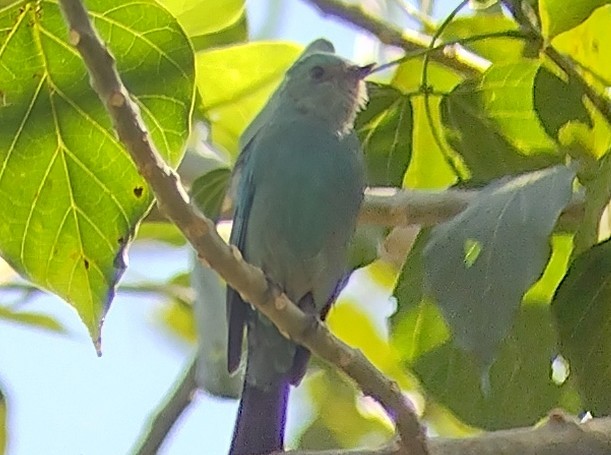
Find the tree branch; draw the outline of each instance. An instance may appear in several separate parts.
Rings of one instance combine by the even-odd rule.
[[[375,188],[367,191],[359,216],[359,223],[383,226],[408,226],[412,225],[431,226],[447,221],[454,217],[467,208],[470,202],[478,197],[479,190],[471,190],[449,189],[440,191],[430,190],[417,190],[385,188]],[[584,194],[579,192],[574,194],[573,198],[564,210],[559,220],[559,225],[574,225],[580,221],[584,211]]]
[[[183,377],[176,387],[172,394],[155,414],[150,423],[141,436],[138,448],[134,451],[133,455],[153,455],[157,454],[160,447],[173,426],[183,412],[190,404],[194,395],[197,391],[196,376],[196,359],[194,359],[186,371]]]
[[[69,28],[69,41],[81,54],[90,76],[92,85],[108,112],[118,135],[142,175],[150,185],[156,197],[159,208],[183,233],[196,250],[200,259],[218,272],[227,282],[277,326],[281,333],[343,371],[355,381],[364,393],[377,399],[394,418],[401,441],[402,454],[427,455],[426,438],[416,416],[396,383],[388,379],[365,358],[360,351],[353,349],[332,335],[324,325],[304,313],[277,288],[268,282],[261,270],[245,262],[237,248],[228,246],[216,232],[213,222],[198,213],[190,203],[177,175],[161,157],[150,140],[148,131],[117,71],[113,58],[96,33],[80,0],[60,0],[60,5]]]
[[[408,52],[420,51],[428,49],[432,39],[431,36],[412,30],[400,30],[392,25],[370,14],[357,4],[349,4],[342,0],[304,0],[319,10],[324,15],[332,16],[367,31],[378,38],[382,43],[398,47]],[[461,47],[453,45],[431,53],[430,59],[456,71],[466,76],[478,76],[487,69],[490,63],[481,57]]]
[[[559,411],[551,411],[546,424],[532,428],[522,428],[484,433],[479,436],[458,439],[454,438],[431,438],[429,442],[430,455],[573,455],[577,454],[598,455],[606,455],[611,453],[611,417],[594,419],[582,424],[577,423]],[[361,449],[345,451],[341,454],[350,455],[396,455],[400,454],[396,444],[392,443],[378,449],[365,450]],[[337,455],[339,451],[308,451],[296,450],[287,452],[287,455]]]

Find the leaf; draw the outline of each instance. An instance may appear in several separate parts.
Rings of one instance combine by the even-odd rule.
[[[182,233],[175,224],[167,221],[149,221],[147,220],[140,225],[137,233],[136,240],[139,241],[156,241],[163,242],[169,245],[178,247],[186,245],[186,239]]]
[[[552,311],[558,328],[562,355],[568,360],[571,373],[576,379],[579,392],[584,402],[585,409],[598,416],[611,414],[611,396],[608,392],[611,388],[611,334],[611,241],[606,241],[591,248],[578,256],[570,267],[566,276],[560,285],[552,303]]]
[[[193,183],[190,191],[192,199],[195,204],[203,214],[212,219],[216,219],[221,212],[222,205],[231,177],[231,171],[227,168],[217,168],[197,178]]]
[[[0,29],[4,30],[0,40],[0,85],[3,101],[0,106],[0,216],[0,250],[3,257],[23,276],[58,295],[74,306],[95,340],[99,340],[101,323],[113,297],[115,287],[124,270],[126,249],[138,222],[151,206],[152,198],[148,187],[119,142],[101,102],[90,87],[87,73],[77,51],[67,43],[67,31],[57,4],[48,1],[24,3],[0,10]],[[174,165],[180,160],[188,134],[193,94],[193,56],[186,38],[170,15],[151,0],[123,4],[120,8],[113,0],[87,1],[94,24],[116,58],[118,69],[140,109],[160,153]]]
[[[349,380],[328,368],[306,377],[302,386],[310,396],[308,401],[315,407],[314,412],[317,418],[312,421],[300,436],[298,445],[300,449],[320,450],[329,449],[363,447],[363,440],[367,441],[365,445],[373,447],[383,444],[392,434],[392,429],[373,413],[366,414],[363,409],[363,405],[359,401],[358,392]]]
[[[232,25],[220,31],[212,33],[201,35],[191,37],[191,41],[195,50],[200,51],[211,48],[216,47],[226,46],[247,41],[248,37],[248,21],[245,11],[240,18]]]
[[[447,26],[444,30],[442,36],[444,40],[468,39],[475,36],[500,32],[516,32],[519,28],[515,21],[502,14],[480,14],[472,16],[459,16],[454,18]],[[526,44],[525,40],[506,37],[499,37],[497,38],[488,38],[472,42],[465,42],[462,46],[474,52],[480,56],[494,63],[498,63],[512,61],[519,59],[523,55]]]
[[[534,107],[545,130],[550,137],[557,139],[561,130],[568,122],[580,122],[592,128],[593,123],[583,102],[585,94],[582,88],[574,81],[565,82],[545,67],[540,67],[535,78],[534,89]]]
[[[456,344],[476,357],[483,367],[492,364],[499,343],[507,334],[525,292],[540,276],[550,256],[549,237],[559,215],[571,198],[574,172],[562,165],[523,175],[513,179],[495,182],[482,189],[477,197],[466,209],[453,219],[433,228],[429,242],[423,251],[426,280],[450,327]],[[468,248],[476,243],[480,253],[468,257]]]
[[[253,42],[229,47],[201,52],[196,55],[197,85],[202,97],[202,108],[210,124],[212,141],[236,157],[238,149],[238,138],[248,124],[255,116],[281,81],[286,70],[299,54],[299,47],[288,43],[270,42]]]
[[[245,0],[158,0],[162,5],[168,9],[181,25],[188,36],[194,36],[211,34],[220,32],[222,30],[230,27],[238,21],[242,17],[245,10]]]
[[[587,250],[599,241],[599,225],[604,211],[608,206],[611,199],[611,155],[607,154],[590,165],[583,165],[588,167],[579,173],[579,181],[585,188],[586,196],[584,206],[584,213],[575,236],[575,253],[580,253]]]
[[[533,93],[535,80],[540,68],[540,62],[533,60],[523,60],[516,62],[493,65],[483,75],[478,89],[482,108],[486,117],[494,121],[503,137],[525,155],[544,153],[556,153],[556,145],[544,130],[534,110],[534,98]]]
[[[449,94],[443,97],[440,106],[441,116],[446,140],[462,157],[470,172],[472,182],[477,183],[487,182],[499,177],[542,168],[559,162],[561,157],[551,154],[542,154],[526,155],[522,153],[504,137],[494,119],[489,117],[482,100],[481,85],[472,79],[459,85]]]
[[[449,336],[449,330],[438,308],[423,294],[424,270],[422,252],[429,240],[430,234],[430,229],[425,229],[420,232],[407,257],[397,281],[393,294],[397,301],[397,310],[390,319],[391,327],[391,343],[400,354],[403,361],[409,364],[426,352],[430,351],[445,342]]]
[[[598,7],[609,3],[609,0],[586,0],[567,2],[563,0],[539,0],[538,5],[543,33],[546,38],[550,39],[559,34],[575,27],[581,23]]]
[[[553,45],[558,51],[568,55],[586,69],[583,74],[587,82],[595,82],[608,86],[611,80],[611,67],[608,63],[611,59],[611,36],[609,32],[609,23],[611,23],[611,5],[607,4],[597,9],[580,25],[554,38]],[[591,0],[584,2],[570,2],[574,6],[592,4]]]
[[[0,319],[41,329],[57,333],[66,333],[66,330],[54,317],[39,313],[23,311],[18,311],[6,306],[0,306]]]
[[[533,425],[558,404],[568,384],[558,386],[550,378],[551,361],[556,355],[556,336],[548,305],[526,305],[519,310],[511,332],[501,345],[499,356],[490,369],[490,390],[486,395],[480,387],[481,371],[471,356],[455,347],[449,342],[421,356],[412,366],[414,372],[431,398],[448,408],[466,424],[490,430]]]
[[[368,83],[369,103],[366,109],[358,116],[355,125],[355,129],[362,145],[365,156],[367,176],[367,185],[372,186],[401,186],[404,175],[410,163],[412,145],[413,117],[410,98],[392,87]]]
[[[429,97],[430,119],[426,112],[424,97],[412,95],[411,102],[413,113],[412,153],[408,169],[403,182],[404,186],[412,188],[435,188],[446,187],[456,181],[456,176],[453,169],[449,166],[446,154],[454,154],[446,144],[442,150],[435,140],[435,132],[438,136],[442,136],[442,129],[439,118],[439,97]],[[414,59],[402,63],[398,68],[392,80],[391,85],[405,93],[410,93],[420,90],[422,69],[422,59]],[[446,67],[430,62],[429,67],[429,83],[436,91],[448,91],[461,81],[460,77]]]
[[[200,50],[246,41],[247,37],[247,24],[245,4],[245,0],[158,0],[165,7],[175,16],[194,46],[195,50]]]

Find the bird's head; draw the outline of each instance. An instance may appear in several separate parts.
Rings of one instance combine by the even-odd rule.
[[[299,112],[309,116],[314,116],[325,122],[339,135],[343,135],[352,130],[356,115],[364,106],[367,101],[367,94],[364,79],[370,71],[373,65],[358,66],[332,53],[320,52],[308,55],[297,63],[288,71],[284,85],[285,93],[289,96]]]

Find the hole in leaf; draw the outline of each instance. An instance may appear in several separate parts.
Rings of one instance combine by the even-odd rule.
[[[552,360],[551,367],[551,378],[554,383],[558,385],[562,385],[567,379],[570,373],[570,367],[568,362],[562,355],[558,355]]]
[[[143,192],[143,187],[139,186],[133,189],[134,195],[138,198],[140,198],[142,196]]]

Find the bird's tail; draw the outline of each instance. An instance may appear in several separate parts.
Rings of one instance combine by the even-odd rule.
[[[284,432],[289,385],[288,381],[279,381],[264,390],[248,383],[245,379],[229,455],[261,455],[283,450],[284,442]]]

